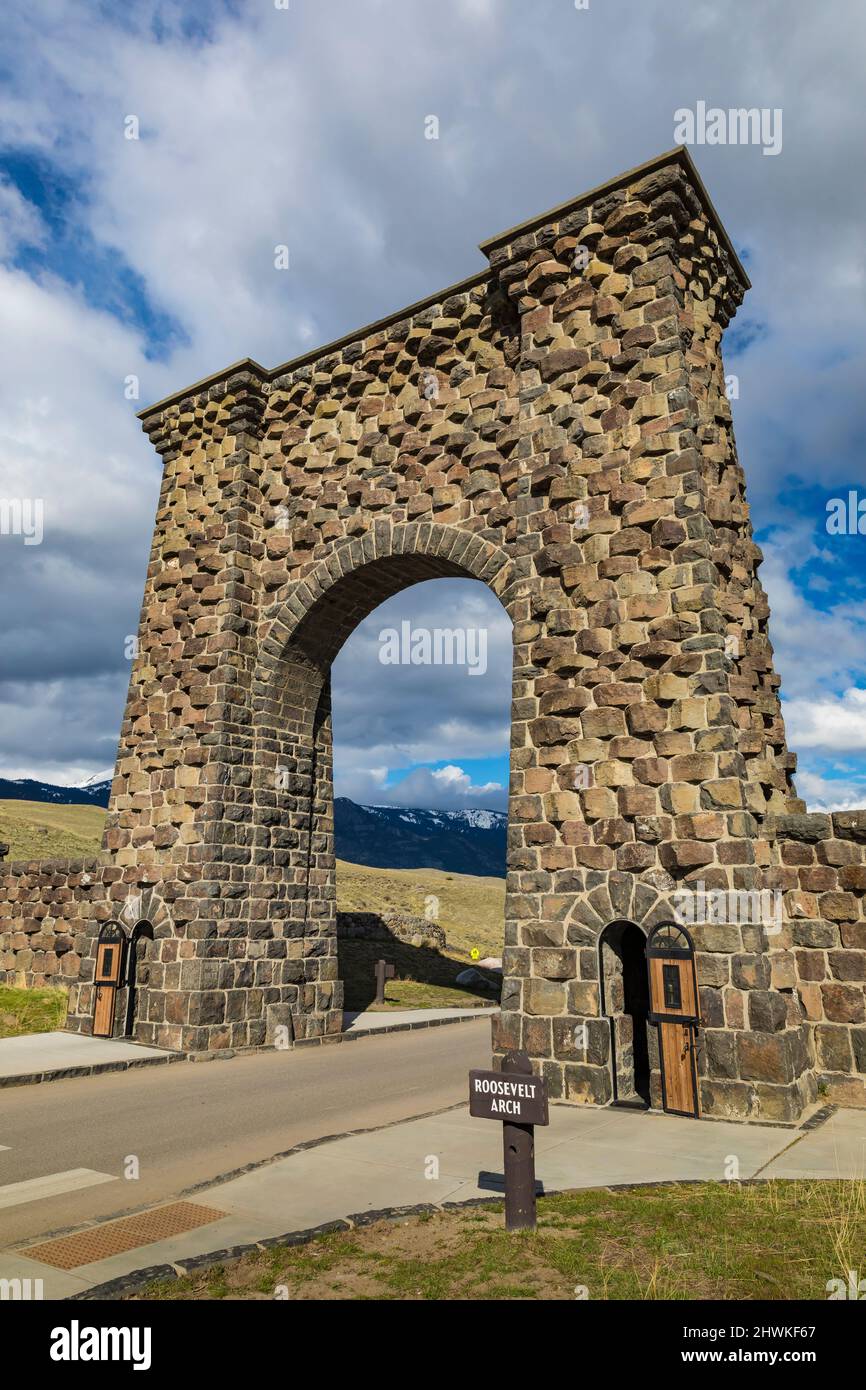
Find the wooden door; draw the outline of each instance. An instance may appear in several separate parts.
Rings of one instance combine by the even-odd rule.
[[[124,959],[125,933],[118,923],[109,923],[100,933],[97,948],[97,958],[94,982],[96,987],[92,1033],[96,1037],[112,1037],[115,1015],[117,991],[122,979]]]
[[[697,1030],[700,1023],[699,1000],[693,944],[683,928],[671,923],[654,929],[648,940],[647,950],[650,996],[650,1020],[658,1025],[663,1108],[665,1112],[699,1118],[701,1113],[697,1066]]]
[[[700,1114],[700,1101],[697,1081],[695,1049],[696,1041],[696,1030],[692,1024],[660,1023],[659,1028],[660,1050],[660,1062],[662,1075],[663,1105],[666,1112],[698,1118]]]

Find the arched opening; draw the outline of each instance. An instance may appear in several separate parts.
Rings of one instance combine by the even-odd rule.
[[[646,1106],[650,1105],[649,995],[645,935],[635,923],[619,921],[607,925],[599,941],[599,974],[601,986],[602,1012],[610,1020],[612,1088],[615,1103]]]
[[[500,602],[484,584],[464,578],[443,578],[411,585],[375,608],[353,631],[333,664],[334,792],[338,957],[347,1021],[368,1010],[477,1007],[499,1002],[502,981],[512,650],[511,622]],[[377,989],[376,966],[380,959],[395,970],[386,989]]]
[[[257,867],[256,884],[245,907],[250,919],[243,929],[251,938],[282,936],[285,956],[275,951],[264,982],[270,986],[269,999],[292,1012],[296,1037],[342,1030],[343,994],[337,949],[337,912],[334,834],[334,787],[331,670],[335,658],[357,626],[386,600],[428,579],[482,579],[497,596],[505,587],[504,556],[485,542],[430,525],[424,552],[390,553],[376,560],[360,542],[340,553],[340,562],[321,569],[293,592],[284,607],[271,609],[275,619],[262,647],[267,658],[256,704],[253,780],[252,863]],[[447,610],[441,616],[442,628],[450,627]],[[401,537],[393,535],[392,547],[402,544]]]
[[[136,1021],[142,1017],[142,1008],[143,992],[147,987],[149,980],[148,955],[151,943],[155,939],[152,924],[146,920],[141,920],[133,927],[129,940],[126,973],[126,1002],[124,1036],[130,1037],[134,1035]]]

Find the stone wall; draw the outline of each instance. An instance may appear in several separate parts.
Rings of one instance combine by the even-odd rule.
[[[69,1026],[89,1033],[94,1005],[95,946],[100,928],[109,921],[119,921],[128,933],[141,920],[152,926],[156,942],[139,947],[144,959],[138,974],[139,998],[135,1035],[143,1043],[172,1046],[164,1028],[165,991],[180,988],[184,962],[195,955],[195,945],[177,936],[170,911],[179,886],[152,868],[120,868],[104,853],[87,858],[0,863],[0,981],[20,987],[35,988],[54,985],[69,989]],[[122,1034],[126,1007],[126,990],[119,990],[114,1032]],[[250,1018],[249,1045],[264,1041],[264,1026],[258,1018]]]
[[[609,1021],[599,1014],[598,937],[608,923],[631,919],[644,931],[675,914],[676,891],[703,882],[715,890],[784,889],[790,919],[780,934],[732,923],[694,927],[705,1022],[700,1068],[707,1112],[784,1120],[800,1113],[822,1084],[835,1095],[863,1099],[863,857],[860,821],[805,819],[795,791],[767,629],[768,613],[725,393],[721,338],[749,283],[688,156],[681,148],[483,245],[487,269],[405,311],[271,372],[249,360],[143,412],[144,427],[163,460],[164,475],[104,847],[115,893],[149,875],[166,905],[165,925],[152,950],[142,1038],[184,1048],[239,1047],[260,1037],[263,1007],[290,1012],[298,1038],[341,1029],[333,834],[330,663],[357,623],[386,598],[419,579],[461,575],[486,582],[513,620],[514,668],[503,1002],[496,1047],[525,1046],[557,1095],[578,1103],[610,1099]],[[90,1026],[92,962],[83,956],[71,997],[73,1026]],[[15,878],[5,941],[30,914],[23,878]],[[70,919],[79,914],[80,885],[70,889]],[[575,1026],[584,1021],[587,1045],[576,1048]]]
[[[437,924],[411,914],[388,912],[381,914],[370,912],[338,912],[336,918],[338,939],[360,939],[390,941],[396,940],[414,945],[425,945],[444,950],[447,944],[445,930]]]
[[[55,984],[68,986],[79,979],[88,957],[90,929],[95,920],[107,920],[111,915],[105,872],[120,880],[120,873],[103,867],[96,856],[81,860],[64,859],[0,863],[0,980],[21,987],[39,987]]]
[[[767,874],[767,884],[784,892],[787,922],[785,934],[771,959],[775,970],[771,981],[789,1000],[794,994],[809,1028],[809,1054],[822,1095],[843,1105],[866,1105],[866,810],[822,814],[773,817],[766,827],[773,867]]]

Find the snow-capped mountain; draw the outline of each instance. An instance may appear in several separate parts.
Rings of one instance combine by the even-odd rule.
[[[501,877],[505,875],[507,814],[485,809],[441,810],[359,805],[346,798],[334,799],[336,855],[348,862],[382,868],[431,868],[452,872]],[[113,769],[94,774],[73,786],[60,786],[29,779],[0,779],[0,799],[108,806]]]
[[[353,863],[385,868],[432,868],[455,872],[502,877],[505,873],[507,817],[505,813],[481,809],[441,811],[378,805],[360,806],[345,798],[336,798],[334,803],[336,856]]]
[[[97,787],[110,786],[114,773],[114,767],[112,766],[100,772],[91,775],[79,782],[72,785],[79,789],[92,789]]]
[[[0,800],[18,800],[64,804],[89,804],[107,807],[113,773],[113,769],[106,779],[103,773],[80,784],[71,786],[61,786],[30,779],[0,779]]]

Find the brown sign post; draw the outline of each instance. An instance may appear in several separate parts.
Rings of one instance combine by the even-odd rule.
[[[548,1100],[544,1080],[533,1074],[530,1059],[525,1052],[511,1052],[504,1058],[501,1071],[471,1070],[469,1074],[470,1092],[470,1114],[475,1117],[502,1121],[505,1192],[505,1224],[508,1231],[536,1229],[536,1217],[534,1150],[534,1125],[548,1125]]]
[[[395,974],[395,966],[380,959],[376,964],[375,970],[376,980],[376,990],[375,1003],[382,1004],[385,1002],[385,984],[387,980],[394,978]]]

